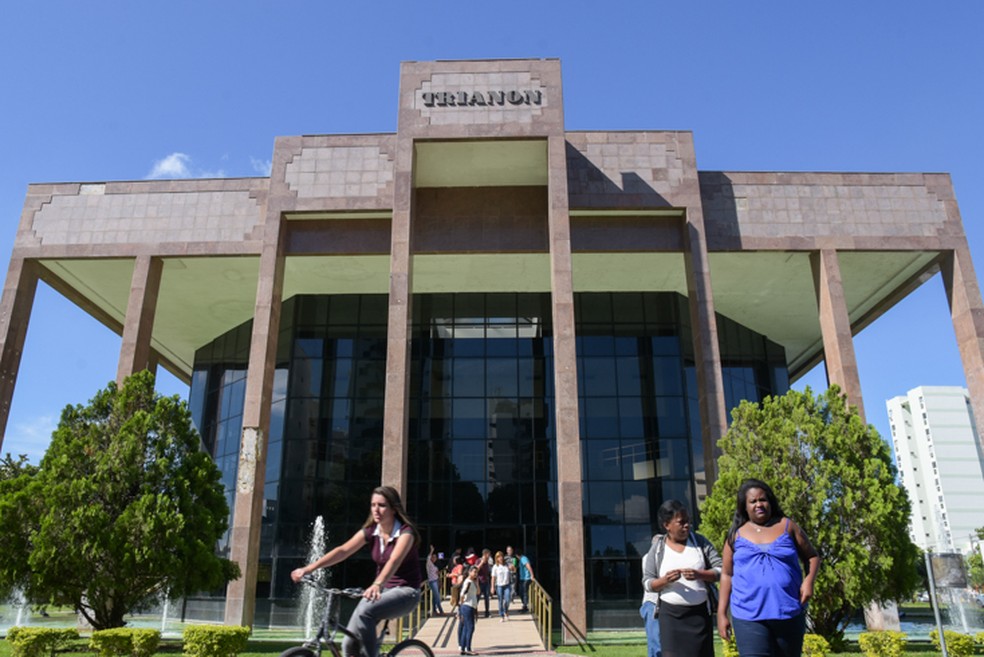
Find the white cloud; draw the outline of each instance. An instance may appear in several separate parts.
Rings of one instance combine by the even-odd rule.
[[[258,158],[252,157],[250,158],[252,167],[256,173],[262,176],[270,176],[272,165],[272,160],[262,160]]]
[[[147,177],[149,179],[164,179],[187,178],[193,177],[189,166],[191,159],[188,155],[179,152],[175,152],[160,160],[156,161]]]
[[[31,463],[38,464],[50,445],[52,433],[57,426],[57,417],[46,414],[27,421],[19,422],[13,427],[8,429],[1,449],[4,454],[9,453],[15,457],[25,453]]]

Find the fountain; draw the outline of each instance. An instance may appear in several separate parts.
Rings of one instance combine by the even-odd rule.
[[[13,590],[12,601],[17,610],[14,626],[23,626],[28,624],[30,620],[30,608],[22,590],[18,588]]]
[[[161,621],[160,630],[161,636],[165,636],[166,627],[168,619],[169,611],[169,607],[170,599],[168,594],[164,594],[163,599],[161,614]]]
[[[321,620],[324,609],[324,600],[315,589],[308,586],[302,585],[301,609],[303,613],[303,622],[306,639],[315,635],[317,625]],[[325,533],[323,517],[319,515],[314,522],[308,545],[307,563],[311,563],[321,557],[325,552],[327,538]],[[324,576],[325,570],[319,570],[312,575],[320,581]]]

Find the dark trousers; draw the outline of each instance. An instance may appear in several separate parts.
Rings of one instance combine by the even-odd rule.
[[[487,580],[483,582],[479,581],[479,599],[484,601],[485,613],[485,617],[490,617],[490,582]]]
[[[528,611],[528,590],[531,580],[518,579],[518,594],[522,604],[522,611]]]
[[[805,627],[805,612],[791,619],[750,621],[733,618],[732,623],[737,648],[741,657],[801,657]]]

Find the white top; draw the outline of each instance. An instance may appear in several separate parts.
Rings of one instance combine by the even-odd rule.
[[[439,580],[439,571],[436,565],[432,560],[428,558],[425,565],[428,580]]]
[[[660,600],[670,604],[684,606],[691,606],[707,603],[707,591],[703,581],[699,580],[690,580],[682,578],[669,584],[660,590]],[[664,576],[667,572],[678,569],[705,569],[704,554],[689,540],[682,553],[678,553],[671,548],[668,543],[664,546],[663,557],[661,562],[659,576]]]
[[[511,573],[508,567],[509,566],[496,564],[492,567],[491,574],[496,586],[506,586],[511,584]]]
[[[460,593],[460,605],[464,606],[468,606],[473,608],[477,608],[478,600],[478,584],[477,580],[466,579],[462,585]]]

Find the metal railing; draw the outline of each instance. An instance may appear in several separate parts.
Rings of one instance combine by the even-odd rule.
[[[552,651],[552,624],[553,610],[552,598],[536,579],[530,581],[528,589],[529,608],[539,635],[546,651]]]

